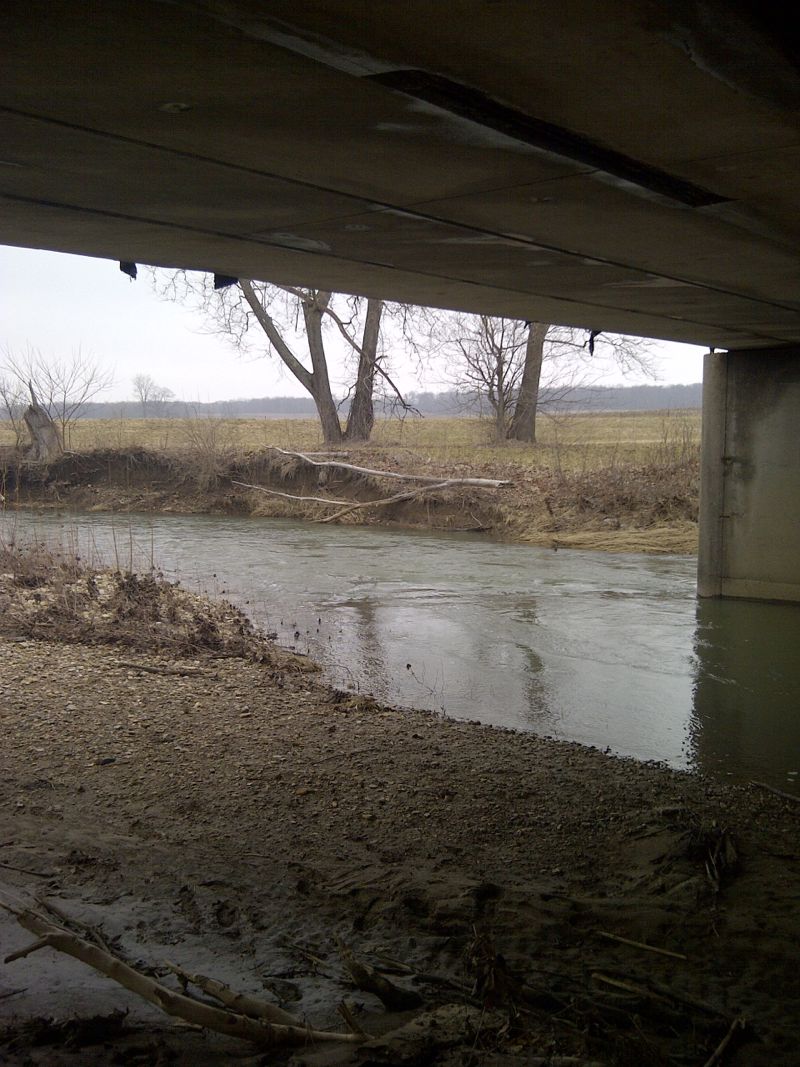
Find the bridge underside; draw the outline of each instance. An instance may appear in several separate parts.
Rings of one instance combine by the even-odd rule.
[[[755,378],[773,379],[775,349],[800,344],[800,169],[798,41],[770,6],[743,0],[502,2],[359,0],[103,0],[6,0],[0,12],[4,59],[0,74],[0,241],[13,244],[329,288],[397,299],[751,351]],[[780,494],[798,488],[796,463]],[[800,585],[796,572],[778,584]]]

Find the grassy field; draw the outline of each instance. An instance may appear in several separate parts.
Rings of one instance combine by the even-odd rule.
[[[700,411],[669,412],[577,414],[541,417],[537,445],[496,444],[489,421],[464,418],[415,418],[378,420],[370,445],[361,447],[372,453],[404,451],[437,463],[484,467],[494,465],[573,472],[638,465],[663,465],[695,459],[699,449]],[[259,450],[272,445],[298,451],[322,449],[323,443],[318,423],[311,419],[200,418],[180,419],[129,419],[79,420],[70,429],[66,446],[72,450],[148,448],[157,451],[190,451],[225,455]],[[0,444],[14,443],[8,423],[0,423]]]

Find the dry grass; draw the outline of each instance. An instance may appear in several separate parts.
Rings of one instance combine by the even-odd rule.
[[[265,662],[271,658],[273,649],[253,628],[248,619],[230,604],[187,592],[152,569],[144,573],[92,568],[70,550],[55,544],[38,541],[25,544],[0,543],[0,634],[94,644],[111,644],[141,651],[167,653],[173,656],[193,656],[202,651],[221,656],[240,656]]]
[[[531,470],[543,469],[568,473],[685,460],[699,451],[700,411],[671,412],[578,414],[541,417],[537,445],[499,444],[493,441],[491,423],[475,419],[445,418],[416,418],[379,420],[367,450],[372,453],[402,450],[438,464],[513,466]],[[184,419],[112,419],[79,421],[72,430],[73,450],[146,448],[161,452],[191,452],[202,461],[210,484],[214,482],[220,462],[242,452],[250,452],[274,445],[298,451],[322,449],[323,443],[318,423],[311,419],[219,419],[205,417]],[[0,445],[14,443],[10,427],[0,421]]]

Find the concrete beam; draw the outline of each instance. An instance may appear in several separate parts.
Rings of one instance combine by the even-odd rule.
[[[534,3],[325,0],[138,0],[4,0],[0,5],[0,243],[202,270],[412,302],[742,350],[800,343],[800,173],[799,74],[785,57],[783,23],[731,14],[726,0],[654,5],[651,0],[544,0]]]
[[[700,548],[698,564],[698,592],[701,597],[725,597],[800,602],[800,352],[800,347],[709,354],[705,359],[700,518]]]

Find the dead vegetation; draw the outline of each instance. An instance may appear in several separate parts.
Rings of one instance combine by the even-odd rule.
[[[699,480],[699,461],[690,458],[684,461],[637,466],[615,467],[589,472],[555,473],[537,478],[537,486],[551,521],[544,527],[554,531],[583,527],[596,522],[616,528],[636,526],[643,528],[670,522],[697,523],[698,514]]]
[[[111,644],[128,649],[190,657],[201,652],[266,661],[284,656],[254,629],[248,618],[228,603],[190,593],[155,570],[142,574],[120,569],[100,570],[86,565],[78,556],[50,544],[35,542],[23,545],[0,544],[0,634],[94,644]]]

